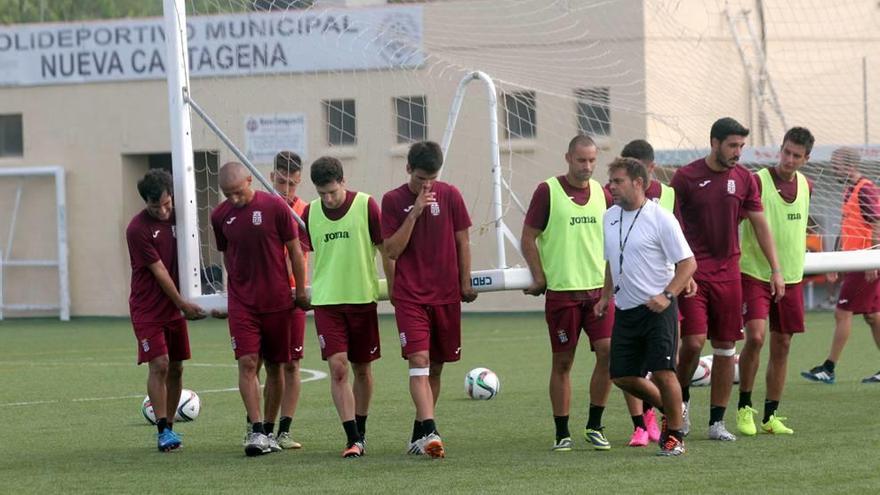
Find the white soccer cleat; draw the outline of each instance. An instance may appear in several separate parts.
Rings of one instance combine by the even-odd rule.
[[[273,433],[267,434],[268,442],[268,452],[279,452],[284,449],[280,446]]]
[[[709,427],[708,438],[712,440],[727,441],[736,441],[736,436],[729,432],[726,428],[724,421],[718,421],[713,424]]]
[[[409,442],[408,446],[407,455],[424,455],[423,446],[422,448],[423,443],[423,439],[420,438],[412,442]]]
[[[245,449],[245,454],[248,456],[258,456],[270,452],[269,439],[265,434],[252,432],[248,434]]]

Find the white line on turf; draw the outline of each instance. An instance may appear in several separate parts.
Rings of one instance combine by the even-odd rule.
[[[128,399],[143,398],[145,394],[133,394],[129,395],[104,397],[80,398],[57,400],[47,400],[18,402],[0,403],[0,407],[14,407],[53,404],[68,402],[72,402],[77,403],[82,402],[105,401]],[[328,373],[321,371],[302,368],[299,370],[312,376],[302,378],[300,383],[305,383],[320,380],[326,378]],[[238,392],[238,387],[231,387],[231,388],[196,390],[197,394],[205,394],[229,392]],[[227,365],[199,364],[188,364],[187,366],[227,367]],[[236,365],[228,365],[233,367]]]

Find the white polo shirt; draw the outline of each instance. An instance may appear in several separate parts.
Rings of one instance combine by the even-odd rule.
[[[694,256],[675,217],[656,203],[648,199],[641,210],[626,211],[616,205],[608,209],[604,216],[604,255],[609,264],[614,287],[617,288],[615,296],[615,307],[624,310],[631,309],[644,304],[652,297],[662,293],[674,276],[674,264]],[[621,246],[623,242],[623,263],[621,271]]]

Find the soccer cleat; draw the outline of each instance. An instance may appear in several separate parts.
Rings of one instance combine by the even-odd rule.
[[[794,433],[794,431],[783,424],[782,420],[787,420],[787,418],[774,415],[771,415],[769,420],[765,423],[762,424],[762,429],[765,433],[772,434],[785,434],[790,435]]]
[[[566,438],[559,439],[553,446],[551,450],[555,452],[568,452],[572,450],[573,443],[571,437],[564,437]]]
[[[801,376],[809,380],[829,384],[835,384],[835,373],[826,369],[823,365],[819,365],[808,371],[802,371]]]
[[[248,441],[248,437],[249,435],[252,431],[252,423],[248,422],[247,424],[246,422],[246,428],[245,433],[243,437],[242,444],[243,447],[247,445]]]
[[[745,406],[745,407],[738,409],[736,418],[737,428],[742,435],[749,436],[754,436],[757,432],[757,430],[754,419],[754,415],[758,413],[756,410],[749,406]]]
[[[252,432],[248,434],[245,449],[245,454],[248,456],[259,456],[270,452],[269,441],[268,437],[265,434]]]
[[[661,447],[665,441],[668,435],[668,421],[666,416],[664,415],[661,420],[661,425],[659,438],[658,443]]]
[[[356,441],[345,449],[342,454],[342,458],[351,458],[360,457],[365,454],[365,447],[362,441]]]
[[[861,380],[861,383],[865,384],[872,383],[880,383],[880,371],[878,371],[878,372]]]
[[[736,441],[736,437],[726,429],[724,421],[718,421],[709,426],[708,438],[712,440],[727,441]]]
[[[424,451],[422,449],[422,439],[418,439],[412,442],[409,442],[408,446],[407,455],[424,455]]]
[[[279,452],[283,450],[283,449],[279,444],[276,439],[273,433],[267,435],[269,452]]]
[[[661,445],[660,450],[657,455],[660,456],[679,456],[685,453],[685,447],[683,442],[673,435],[668,435],[664,442]]]
[[[302,444],[294,440],[291,436],[289,432],[283,432],[278,435],[276,440],[279,446],[283,449],[302,449]]]
[[[585,428],[584,435],[585,440],[591,444],[595,450],[600,450],[604,451],[612,449],[609,442],[602,432],[602,428],[598,429],[593,429]]]
[[[157,433],[158,441],[158,451],[167,452],[177,449],[181,446],[181,441],[178,435],[172,429],[166,429],[161,433]]]
[[[657,425],[656,417],[653,407],[643,414],[644,421],[646,425],[646,430],[648,434],[649,442],[658,442],[660,438],[661,434],[660,428]]]
[[[443,443],[440,437],[435,433],[431,433],[423,437],[421,449],[425,454],[434,459],[445,458],[445,451]]]
[[[683,421],[682,432],[683,436],[688,436],[690,429],[689,406],[689,402],[682,402],[682,417]]]
[[[640,447],[647,446],[650,440],[648,432],[644,429],[640,427],[636,427],[634,431],[628,444],[628,446],[635,447]]]

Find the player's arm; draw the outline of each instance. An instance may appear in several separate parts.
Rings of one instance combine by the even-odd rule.
[[[395,233],[384,240],[385,249],[388,256],[393,260],[397,260],[406,248],[411,237],[414,228],[417,221],[425,207],[431,202],[435,201],[435,193],[430,191],[430,186],[426,185],[421,190],[405,219]]]
[[[473,302],[477,297],[477,292],[472,288],[471,273],[471,255],[469,241],[469,233],[467,228],[459,231],[455,232],[455,239],[457,252],[460,283],[461,301],[468,303]]]
[[[388,256],[383,243],[378,243],[376,247],[380,254],[384,273],[386,278],[387,290],[389,302],[393,305],[394,303],[392,296],[393,292],[393,283],[395,271],[395,261]]]
[[[672,302],[672,299],[666,295],[670,293],[673,297],[678,295],[685,290],[692,280],[692,277],[696,270],[697,264],[694,257],[692,256],[676,263],[673,278],[664,289],[663,293],[653,296],[647,301],[646,306],[653,312],[659,313],[665,310]]]
[[[147,266],[155,278],[163,291],[183,313],[186,319],[191,320],[196,320],[205,318],[207,313],[199,306],[186,300],[181,296],[174,283],[170,275],[162,261],[157,261]]]
[[[306,268],[305,261],[299,239],[295,237],[284,244],[287,249],[290,266],[295,280],[295,295],[296,305],[305,310],[311,309],[309,298],[306,291]]]
[[[784,295],[785,289],[785,285],[780,266],[777,256],[775,244],[767,221],[763,211],[754,211],[746,210],[746,215],[753,227],[760,247],[770,266],[771,270],[771,277],[770,281],[771,289],[771,293],[777,303]]]
[[[605,271],[604,282],[599,301],[594,305],[593,312],[595,316],[599,318],[603,317],[607,309],[610,300],[613,295],[613,282],[610,269],[610,265],[606,260],[605,267]]]
[[[532,276],[533,281],[530,287],[524,290],[524,294],[539,296],[545,292],[547,284],[546,279],[537,245],[537,237],[543,232],[524,223],[521,238],[521,250]]]

